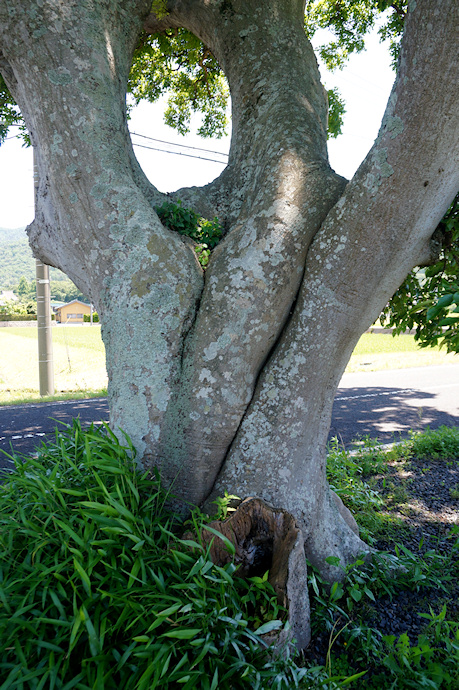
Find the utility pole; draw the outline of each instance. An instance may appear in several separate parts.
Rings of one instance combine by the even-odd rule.
[[[39,388],[41,396],[54,395],[54,374],[52,340],[52,331],[50,297],[49,267],[36,258],[36,278],[37,312],[38,352],[39,376]],[[38,187],[38,167],[34,156],[34,171],[35,205],[37,201]]]

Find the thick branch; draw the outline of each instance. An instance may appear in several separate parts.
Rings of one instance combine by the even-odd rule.
[[[225,239],[214,252],[206,277],[206,284],[196,321],[187,340],[176,396],[167,414],[167,421],[161,436],[162,475],[171,481],[179,474],[186,499],[200,502],[209,490],[250,399],[260,368],[283,327],[301,280],[307,248],[327,213],[342,193],[345,182],[331,171],[326,155],[325,104],[314,55],[296,15],[292,18],[286,13],[281,16],[277,40],[266,30],[265,13],[274,12],[271,6],[264,10],[263,20],[255,25],[249,7],[228,24],[217,23],[214,31],[216,51],[224,42],[218,31],[224,32],[232,49],[223,54],[232,93],[234,130],[228,168],[210,190],[218,204],[226,207],[226,220],[233,223]],[[288,64],[290,82],[284,84]],[[244,70],[236,69],[245,62]]]
[[[17,84],[14,93],[37,149],[40,169],[40,183],[37,221],[30,230],[34,250],[70,275],[81,286],[85,285],[102,316],[106,352],[112,425],[128,431],[139,454],[154,453],[164,413],[171,395],[185,335],[190,326],[202,288],[202,272],[191,249],[178,234],[163,228],[152,206],[159,198],[136,165],[127,131],[125,107],[125,89],[132,54],[148,3],[143,0],[105,3],[77,2],[57,6],[52,1],[23,3],[18,0],[9,4],[15,8],[14,22],[0,9],[6,24],[0,28],[0,45],[12,68]]]
[[[337,541],[352,558],[360,544],[349,535],[348,546],[344,548],[345,540],[334,537],[334,531],[345,528],[337,517],[324,482],[321,491],[316,490],[325,471],[325,445],[334,394],[347,361],[360,335],[372,322],[409,271],[418,261],[421,252],[459,188],[457,121],[459,95],[456,86],[459,79],[458,63],[450,58],[456,46],[459,9],[456,1],[420,0],[408,20],[397,78],[378,138],[363,164],[317,235],[308,254],[305,276],[296,309],[279,345],[262,374],[253,400],[240,428],[215,489],[218,494],[226,489],[242,497],[252,492],[291,511],[299,520],[305,534],[306,551],[313,562],[321,564],[327,555],[333,555],[333,544]]]

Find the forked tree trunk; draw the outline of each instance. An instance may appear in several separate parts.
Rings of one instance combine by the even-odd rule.
[[[165,480],[182,499],[199,505],[225,490],[243,497],[254,495],[290,512],[302,528],[307,556],[330,578],[337,574],[325,562],[326,556],[337,555],[346,563],[364,549],[350,517],[330,490],[325,477],[325,446],[336,387],[355,344],[408,273],[427,253],[432,233],[459,188],[457,120],[458,104],[458,63],[456,59],[459,6],[455,0],[419,0],[411,3],[397,77],[377,140],[352,181],[347,184],[329,168],[326,145],[326,102],[313,51],[303,32],[304,0],[169,0],[169,13],[159,24],[149,12],[150,0],[69,0],[61,5],[49,0],[11,0],[0,7],[0,69],[21,108],[37,152],[40,174],[37,217],[27,231],[36,257],[61,269],[89,296],[101,314],[107,358],[111,426],[128,432],[144,465],[158,465]],[[158,26],[185,27],[196,33],[216,55],[228,78],[232,95],[233,133],[228,168],[206,188],[180,190],[176,195],[202,213],[218,215],[227,231],[204,276],[191,248],[181,237],[161,225],[154,208],[164,197],[149,184],[135,160],[125,120],[125,88],[133,49],[142,26],[154,31]]]

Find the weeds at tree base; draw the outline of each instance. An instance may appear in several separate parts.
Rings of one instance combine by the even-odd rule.
[[[346,675],[365,669],[366,673],[355,687],[379,690],[406,688],[459,689],[459,614],[456,606],[459,571],[459,526],[453,525],[442,538],[429,539],[435,546],[427,548],[423,536],[419,541],[417,553],[402,544],[395,544],[393,552],[375,553],[370,563],[358,562],[348,567],[344,582],[329,586],[310,568],[313,638],[322,640],[322,657],[331,658],[335,672]],[[398,517],[394,517],[391,511],[398,507],[397,500],[409,497],[412,480],[407,476],[412,462],[423,461],[428,471],[430,462],[441,461],[446,470],[459,463],[459,429],[443,427],[435,431],[412,434],[410,439],[386,451],[367,438],[361,450],[352,456],[342,450],[336,440],[331,444],[328,467],[329,481],[354,513],[366,539],[375,544],[406,539],[410,528]],[[405,593],[414,597],[419,606],[416,615],[418,622],[426,622],[419,633],[383,634],[377,624],[379,600],[396,601]],[[313,646],[307,655],[310,663],[318,658]],[[333,629],[335,643],[330,653],[329,635]]]
[[[313,640],[304,657],[273,656],[267,651],[261,635],[284,625],[285,613],[279,609],[274,592],[264,577],[240,579],[232,563],[222,568],[211,563],[205,549],[196,541],[185,541],[179,537],[189,527],[167,511],[166,496],[156,478],[137,472],[128,438],[122,443],[106,428],[83,429],[77,422],[56,436],[56,442],[42,447],[37,459],[17,459],[15,474],[9,475],[0,487],[0,690],[72,689],[211,688],[302,688],[332,690],[339,688],[459,688],[459,622],[449,615],[452,592],[459,576],[459,528],[453,527],[437,549],[420,549],[418,554],[399,544],[392,553],[375,554],[370,564],[361,560],[346,569],[345,581],[328,585],[311,566],[309,570]],[[389,468],[396,473],[416,452],[428,457],[445,458],[445,465],[459,458],[459,430],[444,429],[414,438],[384,454],[370,443],[352,458],[334,443],[330,455],[328,478],[358,517],[370,512],[378,517],[366,524],[369,536],[373,523],[379,537],[401,535],[399,524],[388,521],[382,477]],[[386,635],[370,620],[379,599],[396,600],[401,592],[416,593],[428,602],[433,592],[437,602],[418,614],[425,626],[415,640],[411,634]],[[195,510],[190,520],[193,533],[207,518]],[[314,651],[323,639],[323,660]],[[377,475],[379,488],[372,481]]]
[[[182,688],[287,688],[296,687],[310,672],[298,666],[287,653],[273,659],[261,636],[284,625],[273,587],[263,578],[238,579],[235,565],[215,566],[200,543],[179,538],[187,526],[167,510],[165,495],[156,477],[136,471],[133,449],[127,437],[123,445],[108,428],[83,430],[75,420],[73,426],[57,434],[55,443],[43,445],[36,459],[26,458],[16,460],[16,472],[5,477],[0,489],[0,690],[56,688],[60,690]],[[192,525],[197,532],[206,518],[198,510],[192,513]]]

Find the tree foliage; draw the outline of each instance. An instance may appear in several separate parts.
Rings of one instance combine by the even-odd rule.
[[[164,117],[165,123],[183,135],[190,133],[192,115],[200,115],[202,120],[196,132],[203,137],[221,137],[227,132],[229,91],[226,79],[214,55],[195,35],[184,29],[168,29],[163,32],[150,35],[143,33],[134,54],[128,89],[136,105],[143,100],[154,102],[163,97],[168,97]],[[351,53],[363,50],[365,46],[365,35],[373,26],[381,13],[391,9],[379,31],[382,39],[389,38],[392,43],[391,50],[395,60],[402,31],[406,5],[406,1],[397,5],[386,0],[313,0],[306,5],[305,30],[311,39],[320,28],[330,29],[335,37],[331,42],[320,47],[319,52],[328,69],[342,68]],[[27,135],[20,112],[0,74],[0,144],[5,139],[9,126],[20,124],[21,134],[28,144]],[[335,138],[340,134],[345,108],[337,89],[328,90],[329,104],[329,137]],[[163,3],[159,0],[157,13],[160,18],[164,13]]]
[[[4,241],[0,240],[0,286],[4,289],[13,289],[19,282],[23,275],[27,280],[33,280],[35,273],[35,264],[24,230],[22,240]]]
[[[197,133],[204,137],[221,137],[226,132],[228,121],[226,113],[229,94],[227,83],[218,63],[212,54],[197,37],[187,30],[179,29],[151,35],[143,34],[134,55],[129,84],[129,89],[137,104],[144,99],[150,102],[154,102],[163,95],[168,95],[168,103],[164,116],[166,123],[185,136],[190,130],[190,124],[193,113],[201,113],[202,121]]]
[[[390,50],[393,58],[394,66],[398,56],[400,39],[403,32],[404,21],[407,11],[408,1],[392,2],[388,0],[311,0],[306,4],[305,29],[309,38],[313,37],[319,29],[328,29],[334,38],[319,48],[319,54],[328,69],[342,68],[351,54],[361,52],[365,46],[365,36],[377,23],[378,19],[384,20],[378,30],[381,40],[390,40]]]
[[[437,228],[437,234],[442,240],[442,247],[437,260],[426,268],[412,270],[386,307],[381,318],[381,322],[394,328],[394,335],[408,329],[416,329],[415,338],[421,347],[444,345],[448,352],[459,352],[459,193]]]
[[[19,301],[9,300],[2,301],[0,305],[0,315],[19,315],[36,314],[37,308],[36,301],[30,299],[28,300],[23,300]]]
[[[2,75],[0,74],[0,146],[6,138],[10,127],[15,125],[19,125],[22,136],[26,138],[26,129],[19,109],[11,95]]]

